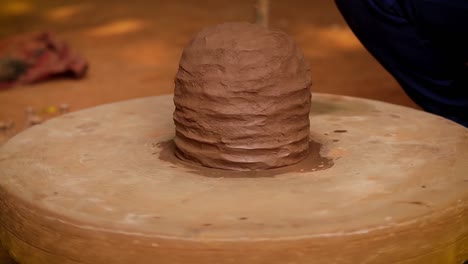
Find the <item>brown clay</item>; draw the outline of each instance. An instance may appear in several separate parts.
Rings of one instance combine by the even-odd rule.
[[[159,142],[156,146],[161,149],[159,156],[160,160],[170,163],[177,167],[183,167],[195,174],[206,177],[219,178],[257,178],[274,177],[282,174],[289,173],[304,174],[328,169],[333,166],[333,160],[323,156],[319,153],[322,149],[323,145],[312,140],[309,143],[309,155],[301,161],[292,165],[284,167],[266,170],[244,171],[225,170],[221,169],[209,168],[179,159],[175,155],[175,145],[173,140],[169,140],[171,141]]]
[[[436,116],[402,107],[374,101],[315,93],[311,110],[311,123],[321,125],[313,127],[310,138],[317,143],[310,150],[316,159],[332,160],[333,166],[318,163],[316,171],[308,169],[300,163],[280,169],[282,173],[265,175],[275,170],[240,172],[212,169],[192,164],[191,167],[162,158],[165,150],[162,143],[174,138],[172,96],[152,97],[111,104],[68,114],[32,127],[16,136],[0,148],[0,242],[20,264],[212,264],[312,264],[388,264],[462,264],[468,256],[468,129]],[[268,177],[233,177],[254,173]]]
[[[290,37],[282,32],[243,22],[244,23],[228,23],[208,28],[198,33],[188,46],[184,50],[175,82],[175,105],[174,120],[176,127],[176,155],[181,159],[210,167],[233,170],[256,170],[276,168],[297,163],[308,156],[309,148],[309,121],[311,76],[310,69],[301,52]]]

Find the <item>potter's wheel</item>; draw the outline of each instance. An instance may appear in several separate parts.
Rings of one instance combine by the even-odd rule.
[[[172,118],[173,105],[171,96],[152,97],[111,104],[69,114],[34,127],[16,136],[0,149],[0,237],[3,244],[20,263],[163,263],[244,263],[461,263],[468,257],[468,130],[447,120],[422,112],[385,103],[348,97],[314,94],[311,115],[311,143],[317,155],[313,166],[297,164],[294,168],[252,174],[232,173],[205,169],[178,161],[171,154],[171,139],[175,136]]]

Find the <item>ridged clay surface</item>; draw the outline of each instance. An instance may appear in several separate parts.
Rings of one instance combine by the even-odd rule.
[[[189,45],[184,49],[175,81],[175,105],[174,120],[176,128],[176,155],[182,159],[209,167],[233,170],[261,170],[291,165],[304,159],[309,154],[309,114],[311,98],[311,74],[309,66],[293,39],[281,31],[271,30],[250,23],[227,23],[205,29],[196,35]]]

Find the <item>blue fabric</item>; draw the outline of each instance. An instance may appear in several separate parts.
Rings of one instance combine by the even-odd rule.
[[[468,0],[336,0],[336,4],[350,27],[363,44],[376,59],[392,74],[409,96],[426,111],[445,117],[468,127]]]

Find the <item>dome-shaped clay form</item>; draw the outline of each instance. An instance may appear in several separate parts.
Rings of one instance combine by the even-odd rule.
[[[268,169],[290,165],[299,162],[309,154],[309,116],[311,97],[311,77],[310,68],[293,40],[286,34],[282,32],[243,22],[244,23],[227,23],[208,28],[198,33],[188,46],[184,49],[176,79],[174,101],[176,108],[174,115],[176,131],[176,155],[183,160],[197,163],[208,167],[233,170],[255,170]]]

